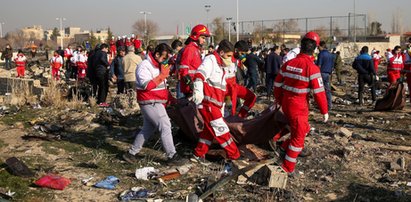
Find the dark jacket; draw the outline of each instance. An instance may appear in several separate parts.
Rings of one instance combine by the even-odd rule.
[[[357,70],[358,74],[370,74],[374,75],[376,74],[375,71],[373,61],[371,56],[367,53],[362,53],[364,54],[359,55],[354,61],[352,65],[353,68]]]
[[[121,56],[116,56],[114,60],[112,62],[110,66],[110,76],[114,75],[112,74],[116,75],[117,79],[120,80],[124,80],[124,74],[123,61],[123,57]]]
[[[258,66],[263,65],[264,63],[259,57],[252,53],[251,53],[246,56],[246,62],[245,60],[244,64],[247,68],[248,69],[248,73],[257,73],[258,69]]]
[[[11,59],[13,54],[13,52],[11,48],[7,48],[2,52],[1,59]]]
[[[108,72],[107,69],[108,71],[107,66],[108,68],[110,64],[109,64],[107,56],[107,53],[101,50],[98,50],[95,54],[93,60],[93,64],[96,73],[104,73]]]
[[[282,60],[281,56],[280,56],[274,52],[273,52],[268,55],[266,64],[265,65],[265,69],[267,74],[272,74],[277,75],[280,69],[282,64]]]
[[[343,64],[341,56],[337,54],[335,54],[334,68],[335,67],[337,69],[341,68]]]
[[[316,65],[320,67],[321,74],[322,73],[326,73],[331,74],[333,70],[334,66],[334,56],[327,50],[323,50],[319,53],[318,58],[316,62]]]

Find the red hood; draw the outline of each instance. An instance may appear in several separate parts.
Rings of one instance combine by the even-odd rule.
[[[149,59],[149,60],[153,66],[158,67],[156,68],[160,68],[160,64],[155,60],[152,54],[152,52],[150,52],[148,53]]]
[[[214,51],[213,53],[216,58],[217,62],[218,63],[220,67],[224,65],[223,64],[221,57],[217,52],[218,51]]]

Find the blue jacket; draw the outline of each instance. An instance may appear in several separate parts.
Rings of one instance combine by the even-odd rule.
[[[257,74],[259,65],[260,66],[265,64],[264,63],[259,57],[252,53],[251,53],[246,56],[246,61],[244,63],[248,70],[247,71],[248,74],[253,74],[251,75]]]
[[[367,53],[362,53],[364,54],[359,55],[354,61],[352,65],[353,68],[357,70],[358,74],[370,74],[375,75],[376,73],[375,74],[374,64],[371,56]]]
[[[326,73],[331,74],[333,70],[334,66],[334,56],[327,50],[323,50],[319,53],[318,58],[316,64],[316,65],[320,67],[321,74],[322,73]]]
[[[112,74],[116,75],[117,79],[120,80],[124,80],[124,74],[123,61],[123,57],[117,56],[116,56],[114,60],[112,62],[110,68],[110,76],[114,75]]]
[[[266,64],[265,65],[265,69],[267,74],[273,74],[277,75],[280,69],[282,64],[282,60],[281,56],[280,56],[273,52],[268,55]]]

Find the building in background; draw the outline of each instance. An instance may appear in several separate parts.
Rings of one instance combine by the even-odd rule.
[[[40,40],[44,39],[44,31],[40,25],[34,25],[30,27],[26,27],[20,30],[24,33],[23,34],[24,38],[26,38],[30,40]]]

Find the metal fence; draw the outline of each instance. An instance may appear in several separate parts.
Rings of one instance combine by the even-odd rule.
[[[228,38],[229,28],[230,30],[231,39],[235,39],[237,29],[239,32],[241,40],[242,39],[263,37],[268,38],[276,39],[283,42],[292,35],[302,35],[309,31],[315,31],[319,33],[321,37],[328,37],[329,39],[333,39],[355,41],[363,40],[367,35],[367,16],[364,14],[354,14],[350,13],[346,16],[331,16],[321,17],[299,18],[295,18],[272,20],[248,21],[239,21],[239,27],[236,27],[235,21],[230,23],[226,21],[223,23],[224,31],[224,38]]]

